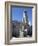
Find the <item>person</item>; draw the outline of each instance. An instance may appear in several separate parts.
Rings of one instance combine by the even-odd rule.
[[[24,29],[24,37],[27,37],[27,29]]]
[[[33,27],[29,27],[31,26],[26,23],[26,25],[24,27],[24,37],[31,36],[32,36],[32,29],[31,28]]]
[[[24,37],[27,37],[27,22],[24,26]]]

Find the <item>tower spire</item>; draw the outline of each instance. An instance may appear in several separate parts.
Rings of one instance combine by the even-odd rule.
[[[24,23],[27,23],[28,25],[28,20],[27,11],[24,11],[23,15],[23,19]]]

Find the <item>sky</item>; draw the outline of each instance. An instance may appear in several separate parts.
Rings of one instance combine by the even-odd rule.
[[[32,26],[32,8],[31,7],[25,8],[27,7],[17,7],[13,6],[15,7],[11,7],[11,10],[12,20],[15,20],[21,22],[23,17],[23,12],[26,11],[27,11],[28,18],[29,20],[29,22]]]

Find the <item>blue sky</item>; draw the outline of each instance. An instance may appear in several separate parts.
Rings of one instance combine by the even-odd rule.
[[[12,20],[16,20],[20,22],[22,21],[23,16],[23,12],[26,11],[27,11],[28,18],[31,24],[32,24],[32,8],[28,7],[30,8],[20,7],[12,7],[11,10],[12,14],[11,12],[12,18]]]

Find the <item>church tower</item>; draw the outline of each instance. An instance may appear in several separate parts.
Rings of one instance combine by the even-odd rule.
[[[28,18],[27,11],[24,11],[23,14],[23,23],[27,23],[28,25]]]

